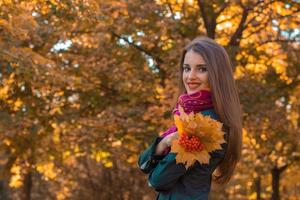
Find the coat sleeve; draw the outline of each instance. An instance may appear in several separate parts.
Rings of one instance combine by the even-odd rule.
[[[157,137],[152,143],[139,157],[138,161],[138,165],[141,171],[147,174],[153,169],[157,166],[158,162],[164,158],[166,156],[164,155],[155,155],[155,152],[157,144],[164,138],[160,137]]]
[[[155,156],[154,153],[157,145],[162,138],[158,136],[155,140],[150,147],[143,152],[140,157],[138,162],[141,170],[145,173],[149,174],[148,181],[149,186],[153,187],[156,191],[161,192],[159,191],[169,190],[174,187],[181,177],[185,175],[187,171],[183,163],[176,163],[176,153],[168,153],[167,155],[159,156]],[[207,168],[204,170],[208,173],[212,173],[216,167],[222,160],[225,154],[226,144],[222,144],[222,150],[218,150],[211,153],[211,158],[209,164],[203,164],[203,165],[198,162],[193,167]]]
[[[222,149],[211,152],[210,153],[211,158],[208,164],[201,164],[197,161],[196,163],[186,170],[184,164],[180,163],[176,163],[176,153],[172,153],[172,152],[168,154],[156,164],[156,167],[151,170],[149,174],[148,182],[149,186],[153,187],[158,192],[171,189],[174,187],[181,177],[185,175],[187,171],[191,170],[195,168],[201,169],[202,172],[208,173],[207,176],[209,177],[220,163],[224,157],[227,147],[227,143],[221,144]]]
[[[150,187],[151,186],[157,191],[169,190],[170,189],[177,183],[178,179],[186,173],[186,169],[184,165],[180,163],[176,164],[176,153],[168,153],[163,159],[159,161],[157,165],[149,174],[148,182]]]

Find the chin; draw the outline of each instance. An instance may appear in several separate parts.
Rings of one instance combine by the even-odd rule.
[[[192,94],[198,92],[200,92],[202,90],[210,91],[210,89],[208,88],[198,88],[200,89],[190,90],[186,90],[187,92],[187,94]]]
[[[197,90],[187,90],[187,94],[192,94],[200,91],[201,89]]]

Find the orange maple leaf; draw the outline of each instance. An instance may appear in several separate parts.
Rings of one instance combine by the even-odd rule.
[[[201,164],[208,164],[209,162],[210,156],[209,152],[216,151],[214,150],[222,149],[221,144],[226,142],[223,137],[224,133],[222,130],[222,123],[209,117],[210,116],[205,116],[200,113],[194,114],[193,112],[189,114],[185,113],[182,107],[179,106],[180,116],[176,115],[174,116],[175,124],[178,130],[178,139],[174,140],[171,147],[171,152],[177,153],[176,158],[176,163],[181,163],[185,164],[186,169],[187,168],[192,165],[198,160]],[[200,140],[203,145],[204,145],[204,149],[199,151],[195,151],[189,152],[179,143],[180,138],[183,134],[187,134],[189,136],[197,136]]]

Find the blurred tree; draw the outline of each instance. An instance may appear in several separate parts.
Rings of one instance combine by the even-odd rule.
[[[211,196],[215,199],[241,199],[268,198],[279,199],[279,191],[284,189],[289,183],[284,181],[279,183],[280,173],[296,174],[299,157],[299,64],[299,17],[299,2],[290,0],[286,1],[232,1],[172,0],[150,1],[54,0],[49,1],[35,0],[0,0],[0,62],[1,66],[0,87],[0,128],[1,177],[3,184],[18,189],[9,191],[9,197],[27,199],[44,198],[53,199],[129,199],[154,198],[154,193],[147,185],[145,178],[136,168],[137,156],[159,132],[164,130],[172,123],[171,112],[177,93],[178,66],[180,51],[188,41],[199,35],[207,35],[226,47],[232,59],[244,113],[245,145],[243,152],[244,158],[238,167],[238,172],[227,188],[213,189],[219,192]],[[284,194],[284,198],[300,195],[294,191],[300,188],[299,184],[294,190]]]

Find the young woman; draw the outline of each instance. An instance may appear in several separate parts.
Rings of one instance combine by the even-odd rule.
[[[176,163],[176,153],[169,152],[172,141],[178,137],[177,128],[173,126],[160,136],[156,138],[152,144],[140,155],[138,163],[140,168],[144,173],[149,174],[148,179],[148,184],[158,192],[157,200],[204,200],[208,199],[212,181],[217,183],[224,184],[228,182],[233,174],[236,165],[240,158],[242,143],[242,124],[240,103],[233,75],[233,71],[229,57],[224,48],[218,44],[213,40],[206,37],[198,37],[188,44],[183,51],[180,64],[180,80],[179,89],[181,94],[178,99],[177,105],[172,114],[178,114],[178,105],[182,106],[185,112],[199,112],[223,123],[224,138],[226,142],[222,144],[222,150],[217,150],[210,153],[211,158],[208,164],[201,164],[197,161],[193,166],[186,169],[183,163]]]

